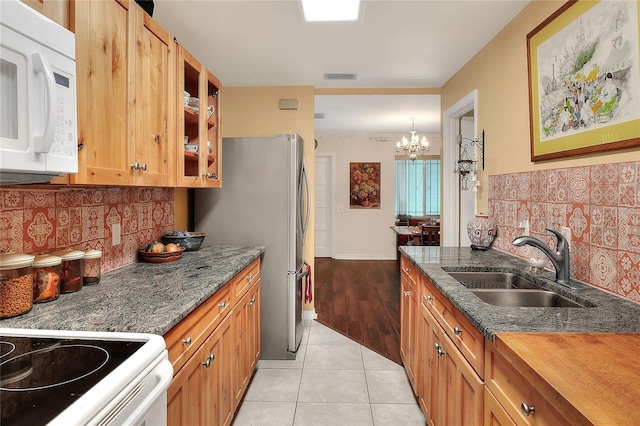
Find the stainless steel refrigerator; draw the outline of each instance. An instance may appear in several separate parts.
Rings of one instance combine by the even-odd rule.
[[[294,359],[302,337],[302,306],[307,268],[303,258],[303,245],[309,220],[309,185],[304,163],[303,140],[298,134],[287,134],[274,137],[222,138],[222,165],[223,181],[222,188],[195,190],[194,230],[207,233],[204,245],[232,244],[265,245],[266,249],[262,259],[261,278],[261,327],[262,359]]]

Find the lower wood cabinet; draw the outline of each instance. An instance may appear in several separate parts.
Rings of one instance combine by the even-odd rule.
[[[492,416],[504,418],[505,413],[516,425],[569,425],[578,423],[569,420],[544,397],[526,377],[497,351],[493,345],[488,345],[486,353],[486,377],[487,393],[494,397],[498,406],[493,405]]]
[[[471,366],[428,309],[423,305],[421,309],[421,314],[419,328],[419,338],[418,387],[417,391],[419,403],[429,425],[481,425],[483,420],[484,398],[484,383]]]
[[[260,288],[259,259],[257,259],[173,328],[165,336],[170,360],[174,367],[174,377],[168,389],[168,425],[231,425],[234,414],[248,386],[260,356]]]

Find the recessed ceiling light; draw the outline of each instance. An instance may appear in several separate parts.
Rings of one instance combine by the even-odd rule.
[[[338,21],[357,21],[359,16],[360,4],[360,0],[301,0],[303,8],[304,17],[307,22]]]

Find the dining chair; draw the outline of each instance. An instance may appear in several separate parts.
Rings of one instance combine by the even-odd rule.
[[[428,246],[440,246],[440,226],[436,225],[431,225],[423,224],[421,227],[422,232],[421,233],[421,245]]]

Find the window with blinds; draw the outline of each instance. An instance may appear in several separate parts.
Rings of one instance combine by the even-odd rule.
[[[417,159],[413,161],[406,159],[396,159],[396,189],[395,212],[396,216],[402,214],[416,216],[440,215],[440,159]]]

